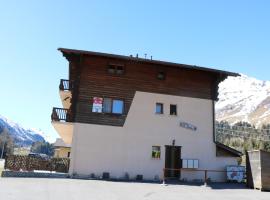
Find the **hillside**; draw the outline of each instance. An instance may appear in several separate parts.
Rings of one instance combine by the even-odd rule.
[[[234,124],[240,121],[244,121],[256,126],[256,127],[260,127],[264,124],[270,124],[270,81],[264,81],[249,77],[245,75],[242,75],[238,77],[229,77],[219,85],[219,100],[216,104],[216,119],[219,121],[227,121],[231,124]]]
[[[13,140],[16,145],[23,146],[28,146],[37,141],[45,141],[43,132],[32,129],[26,129],[24,128],[20,125],[0,115],[0,135],[4,130],[7,131],[10,136]]]

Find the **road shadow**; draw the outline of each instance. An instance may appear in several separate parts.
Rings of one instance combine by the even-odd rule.
[[[206,184],[202,182],[184,182],[172,180],[168,180],[170,181],[166,181],[166,185],[175,185],[192,186],[201,186],[208,187],[215,190],[237,189],[251,189],[247,187],[246,184],[242,183],[226,183],[228,182],[222,183],[208,183]]]

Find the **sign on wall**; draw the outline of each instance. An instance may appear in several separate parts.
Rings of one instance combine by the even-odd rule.
[[[93,103],[92,112],[101,113],[102,111],[103,98],[97,97],[93,97]]]
[[[229,166],[225,167],[227,168],[227,180],[241,182],[243,182],[245,173],[245,167],[243,166]]]
[[[180,127],[194,131],[198,130],[197,129],[197,127],[196,126],[186,122],[182,121],[180,121]]]

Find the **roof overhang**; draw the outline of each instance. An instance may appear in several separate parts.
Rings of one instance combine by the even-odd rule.
[[[220,70],[204,67],[193,65],[175,63],[157,60],[147,59],[130,56],[118,55],[106,53],[97,52],[81,50],[72,49],[64,48],[58,48],[59,52],[60,50],[64,56],[69,60],[70,56],[75,55],[79,56],[81,55],[92,56],[96,56],[109,58],[125,60],[151,64],[162,65],[169,67],[175,67],[188,69],[195,70],[203,71],[216,74],[216,75],[220,76],[221,79],[225,79],[228,76],[240,76],[240,74],[226,71]]]
[[[216,147],[220,148],[225,151],[229,154],[235,157],[239,157],[243,156],[243,153],[232,148],[219,142],[215,142],[216,146]]]

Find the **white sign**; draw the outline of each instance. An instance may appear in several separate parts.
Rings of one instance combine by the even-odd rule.
[[[93,97],[93,103],[92,112],[101,113],[102,112],[102,108],[103,98],[97,97]]]

